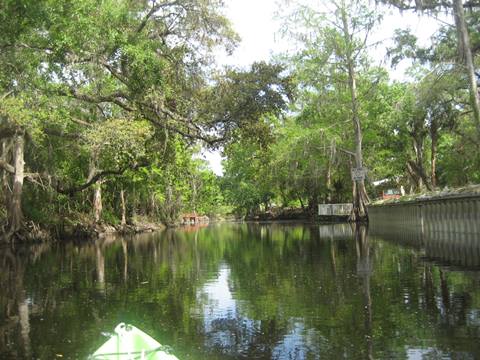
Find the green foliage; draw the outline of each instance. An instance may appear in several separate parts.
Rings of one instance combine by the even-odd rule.
[[[96,124],[87,130],[85,134],[86,144],[89,148],[90,152],[98,155],[101,168],[115,168],[122,167],[146,156],[147,151],[146,142],[153,136],[153,130],[150,124],[145,121],[135,121],[120,119],[110,119],[106,121]]]
[[[327,14],[322,7],[297,6],[285,16],[284,33],[299,43],[298,51],[283,59],[295,87],[296,99],[288,118],[269,126],[268,146],[256,147],[244,138],[241,146],[231,146],[224,151],[227,157],[224,189],[228,195],[227,199],[245,212],[258,211],[264,199],[283,206],[313,204],[320,202],[346,202],[351,200],[350,170],[354,145],[351,126],[352,117],[347,58],[350,52],[355,67],[358,98],[357,110],[362,124],[363,156],[368,172],[366,185],[374,198],[379,192],[372,186],[372,181],[386,179],[395,186],[417,191],[436,186],[456,186],[478,181],[478,158],[467,153],[475,154],[475,138],[471,135],[475,130],[469,118],[468,91],[464,77],[451,62],[455,55],[456,36],[451,28],[442,28],[432,40],[432,46],[420,47],[415,36],[409,30],[397,30],[395,45],[387,51],[394,66],[404,59],[411,59],[417,63],[410,71],[413,77],[411,83],[392,83],[385,68],[373,66],[366,50],[368,33],[375,30],[375,26],[382,17],[381,8],[373,9],[361,0],[336,3],[337,12]],[[342,11],[346,12],[348,24],[354,29],[349,39],[342,32]],[[468,21],[472,34],[478,15],[474,12],[468,15]]]
[[[277,64],[268,64],[264,62],[253,63],[248,72],[230,69],[216,79],[216,83],[211,90],[205,93],[205,112],[211,116],[213,124],[218,124],[215,130],[224,135],[227,143],[233,141],[253,140],[266,147],[271,140],[273,123],[269,120],[281,115],[286,110],[289,100],[293,99],[293,87],[292,78],[285,74],[285,68]]]
[[[147,215],[158,221],[164,207],[171,207],[170,215],[163,219],[170,224],[176,221],[179,213],[196,208],[209,213],[223,201],[212,173],[193,159],[197,140],[208,139],[212,124],[199,114],[201,109],[198,100],[207,87],[205,70],[212,65],[211,54],[215,48],[224,47],[231,50],[238,38],[221,12],[222,2],[217,0],[194,1],[186,0],[171,2],[112,0],[103,1],[83,0],[72,2],[57,0],[39,2],[23,0],[3,2],[0,16],[2,36],[0,40],[0,160],[9,174],[2,178],[2,211],[10,195],[7,184],[12,182],[10,172],[13,161],[12,143],[14,134],[25,134],[25,185],[22,191],[25,219],[45,224],[62,221],[71,214],[91,212],[101,204],[93,200],[91,188],[102,194],[103,221],[116,223],[120,216],[122,204],[120,193],[124,192],[128,217]],[[198,195],[192,196],[192,178],[199,182]],[[49,206],[40,207],[45,201]]]
[[[269,167],[269,163],[265,153],[254,142],[247,145],[244,141],[242,144],[235,144],[230,146],[226,154],[228,159],[224,163],[225,173],[222,185],[222,189],[225,194],[226,200],[236,208],[237,212],[243,215],[247,214],[252,215],[259,209],[260,205],[270,201],[274,195],[271,188],[272,184],[268,175]]]
[[[159,2],[118,0],[40,1],[4,1],[0,15],[0,163],[3,174],[1,191],[3,215],[11,193],[14,136],[25,134],[23,208],[25,219],[42,223],[61,222],[71,214],[94,214],[93,188],[102,192],[103,221],[114,222],[121,218],[123,193],[128,220],[144,215],[173,225],[184,211],[214,216],[232,209],[241,214],[252,214],[278,206],[301,206],[312,211],[319,202],[350,202],[352,152],[358,142],[354,139],[352,98],[349,64],[355,69],[357,104],[355,112],[361,120],[364,164],[368,169],[369,191],[376,192],[370,182],[385,179],[419,192],[423,187],[454,186],[480,181],[478,143],[474,135],[467,79],[456,58],[456,33],[445,26],[433,37],[430,46],[421,47],[413,33],[399,29],[389,54],[394,65],[407,58],[415,62],[409,83],[392,83],[385,68],[374,66],[368,56],[368,34],[375,30],[383,11],[363,1],[341,1],[329,15],[321,8],[299,6],[285,17],[284,32],[298,42],[298,51],[276,63],[257,62],[246,70],[228,68],[221,72],[212,71],[212,51],[219,46],[231,50],[238,39],[221,13],[221,0]],[[207,144],[223,150],[225,174],[222,178],[215,176],[199,158],[200,149]],[[478,12],[474,8],[466,18],[471,33],[473,53],[478,50]],[[411,1],[400,1],[395,6],[413,6]],[[351,33],[345,33],[344,18]]]

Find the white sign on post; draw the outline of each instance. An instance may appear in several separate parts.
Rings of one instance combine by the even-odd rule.
[[[352,168],[351,172],[352,180],[355,181],[360,181],[365,180],[366,175],[367,173],[367,169],[365,168]]]

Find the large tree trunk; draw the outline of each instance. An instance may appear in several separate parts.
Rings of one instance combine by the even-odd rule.
[[[470,92],[470,100],[473,112],[474,120],[477,132],[477,139],[480,140],[480,104],[478,96],[477,82],[476,78],[474,65],[469,36],[466,24],[462,0],[453,0],[453,10],[457,34],[459,55],[465,64],[469,82]]]
[[[332,185],[332,179],[331,162],[329,161],[327,165],[326,178],[326,190],[325,203],[331,203],[332,197],[332,193],[331,189]]]
[[[415,184],[416,190],[422,192],[426,186],[427,190],[432,190],[431,179],[427,175],[424,164],[425,162],[424,145],[427,134],[424,124],[426,119],[422,116],[420,116],[413,119],[412,128],[413,128],[409,135],[412,137],[412,147],[415,155],[414,160],[407,160],[407,169]]]
[[[131,201],[130,203],[132,206],[132,212],[131,217],[135,223],[137,216],[137,194],[135,185],[134,184],[131,197]]]
[[[12,235],[16,233],[22,228],[23,222],[22,201],[24,177],[24,149],[25,143],[24,136],[24,132],[19,130],[14,136],[13,151],[13,160],[14,168],[12,192],[8,204],[8,221],[9,231]]]
[[[430,173],[431,181],[431,185],[433,189],[436,188],[437,184],[436,167],[437,157],[438,135],[438,125],[436,120],[432,119],[432,122],[430,127],[431,147],[431,175]]]
[[[416,168],[415,163],[414,161],[410,160],[408,160],[406,164],[407,172],[409,173],[411,180],[411,185],[409,193],[411,194],[414,193],[419,189],[423,189],[423,181],[421,177],[415,169]]]
[[[102,201],[101,183],[96,183],[94,186],[93,209],[94,207],[94,219],[97,224],[101,221],[101,216],[103,208]]]
[[[195,176],[192,180],[192,203],[193,213],[196,214],[196,210],[197,194],[197,186]]]
[[[0,168],[1,179],[1,186],[0,190],[1,194],[0,206],[3,206],[6,210],[8,206],[8,199],[7,195],[9,191],[8,180],[8,175],[9,177],[7,170]],[[1,144],[1,148],[0,161],[3,164],[8,164],[9,160],[7,155],[8,151],[7,140],[3,140]]]
[[[153,189],[150,195],[150,216],[152,219],[156,218],[157,214],[157,205],[155,193],[154,194]]]
[[[95,223],[99,223],[101,219],[102,209],[103,211],[102,201],[101,182],[98,182],[93,185],[93,211],[94,219]],[[93,154],[90,163],[89,175],[88,182],[94,177],[97,172],[97,161],[96,154]]]
[[[359,116],[358,101],[355,66],[351,46],[352,48],[347,16],[345,8],[345,4],[342,4],[342,18],[344,37],[348,48],[346,56],[349,80],[349,84],[351,99],[351,107],[355,136],[355,167],[358,169],[363,169],[362,136],[361,124]],[[367,205],[369,201],[365,186],[365,180],[363,179],[353,181],[353,205],[352,212],[350,216],[350,221],[363,221],[368,220]]]
[[[326,192],[325,202],[329,204],[332,202],[332,166],[335,158],[336,148],[335,143],[333,140],[330,149],[330,154],[329,159],[327,164],[326,177],[326,186],[327,194]]]
[[[428,181],[426,181],[426,177],[424,169],[424,160],[423,137],[414,136],[413,141],[413,147],[415,155],[415,161],[412,165],[413,169],[417,175],[419,180],[418,183],[419,187],[418,191],[424,191],[423,186],[427,186],[428,189]]]
[[[122,188],[120,192],[121,208],[121,226],[124,227],[126,226],[126,207],[125,200],[124,189]]]

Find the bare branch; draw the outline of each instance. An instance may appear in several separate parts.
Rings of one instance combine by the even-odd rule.
[[[15,168],[7,162],[3,160],[0,159],[0,168],[1,168],[11,174],[14,174],[15,172]]]
[[[2,101],[11,94],[13,93],[13,90],[11,90],[7,92],[0,97],[0,101]]]
[[[354,157],[356,154],[354,152],[344,149],[341,148],[337,146],[336,149],[340,150],[340,151],[345,153],[349,155]]]
[[[44,176],[43,176],[39,173],[26,173],[25,175],[25,179],[32,183],[37,185],[41,187],[42,189],[46,190],[50,188],[50,186],[47,186],[44,182],[43,180]],[[51,177],[47,176],[47,177],[49,181],[49,185],[51,182]]]
[[[155,2],[150,10],[143,19],[142,21],[136,30],[136,33],[140,33],[145,27],[147,24],[149,20],[154,14],[156,11],[160,9],[160,4],[155,4]]]
[[[109,62],[103,61],[101,63],[109,72],[109,73],[121,82],[126,85],[127,85],[127,80],[111,66],[111,65],[107,63]]]
[[[70,118],[71,121],[84,126],[91,127],[92,127],[92,124],[80,119],[76,118]]]

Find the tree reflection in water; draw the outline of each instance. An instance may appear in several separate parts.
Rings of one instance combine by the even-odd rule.
[[[477,261],[471,253],[476,251],[469,238],[465,247],[456,235],[455,243],[470,251],[463,264],[458,260],[463,251],[452,251],[453,244],[444,245],[447,235],[428,237],[426,233],[409,235],[408,231],[399,232],[387,227],[369,229],[347,225],[241,224],[222,224],[192,231],[173,230],[138,237],[100,240],[95,242],[31,246],[17,249],[5,248],[0,250],[0,351],[1,358],[55,358],[58,354],[66,358],[84,358],[104,341],[99,333],[112,330],[119,321],[132,322],[163,343],[172,347],[179,358],[196,359],[270,358],[275,359],[360,358],[405,358],[419,356],[465,358],[480,357],[476,344],[480,341],[480,306],[479,271],[470,265]],[[429,243],[436,239],[434,258]]]
[[[373,337],[372,314],[372,303],[370,285],[370,280],[373,270],[373,264],[370,258],[370,251],[369,240],[367,236],[367,226],[359,224],[353,224],[354,229],[353,229],[355,241],[357,258],[357,275],[362,279],[362,290],[364,302],[365,324],[366,357],[369,359],[373,359]]]

